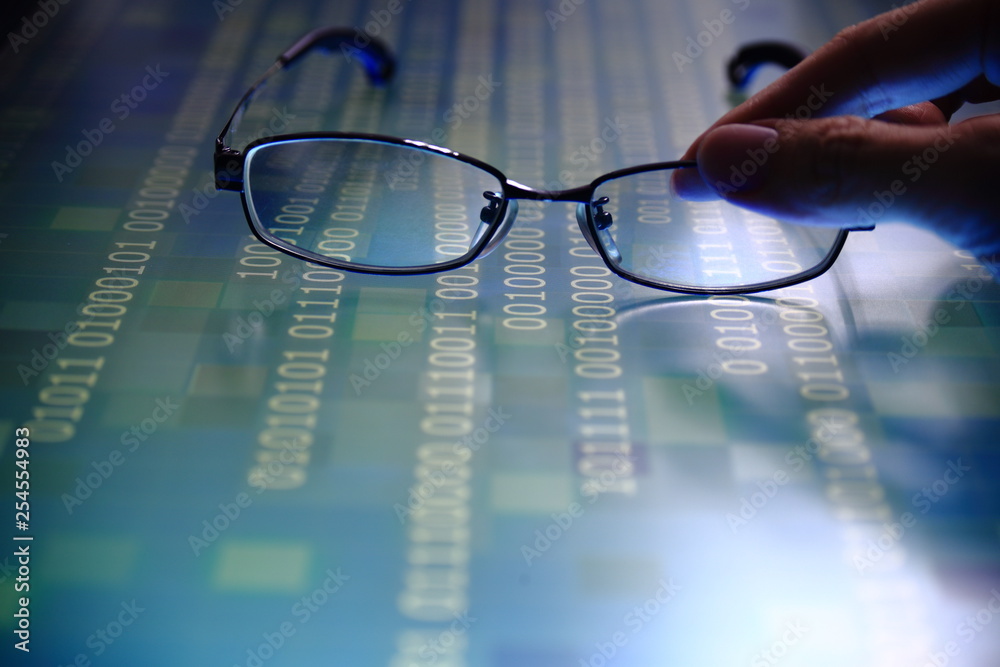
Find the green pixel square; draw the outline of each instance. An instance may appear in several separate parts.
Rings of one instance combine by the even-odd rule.
[[[144,394],[138,390],[110,395],[101,414],[101,423],[107,426],[115,428],[132,426],[141,424],[144,420],[153,419],[154,413],[162,418],[165,414],[163,404],[168,407],[181,405],[181,396],[171,396],[167,391],[157,395]],[[166,423],[172,422],[171,415],[167,415]],[[163,422],[154,422],[159,426],[163,426]]]
[[[4,455],[9,443],[13,443],[14,422],[4,419],[0,421],[0,458]]]
[[[195,369],[188,390],[189,396],[228,397],[255,397],[260,395],[263,391],[268,369],[262,366],[245,366],[206,364],[199,364]]]
[[[422,335],[409,321],[410,315],[370,314],[360,314],[356,315],[352,336],[353,340],[386,341],[399,341],[401,334],[408,334],[411,342],[420,340]]]
[[[218,398],[202,396],[184,400],[178,418],[178,425],[185,427],[214,428],[232,428],[232,424],[253,424],[259,418],[260,410],[257,400],[244,398]]]
[[[530,513],[545,514],[558,511],[565,511],[573,501],[574,493],[571,477],[563,473],[501,473],[492,475],[491,486],[491,506],[499,513]]]
[[[122,210],[118,208],[68,206],[59,208],[51,223],[51,229],[86,231],[112,231]]]
[[[210,313],[207,309],[200,308],[194,309],[180,308],[158,309],[149,309],[142,314],[141,327],[143,331],[159,333],[200,334],[205,330]]]
[[[65,304],[49,301],[19,301],[11,300],[0,306],[0,328],[9,330],[44,331],[56,332],[65,330],[67,322],[77,319],[73,312],[73,304]],[[47,344],[51,341],[43,336],[39,339]]]
[[[690,405],[685,397],[684,385],[691,382],[678,378],[645,377],[643,381],[643,392],[647,418],[648,442],[652,445],[725,445],[727,436],[718,395],[713,386]]]
[[[223,284],[214,282],[181,281],[160,280],[155,283],[148,305],[155,306],[182,307],[215,308],[222,290]]]
[[[600,597],[622,597],[637,599],[654,595],[661,586],[660,580],[666,580],[660,562],[654,558],[647,559],[623,557],[594,557],[583,557],[580,563],[578,575],[581,589],[589,595]]]
[[[504,404],[518,404],[532,406],[547,406],[554,410],[565,410],[569,393],[567,376],[563,375],[548,377],[540,377],[526,373],[517,375],[511,374],[495,374],[493,383],[495,396],[503,397]]]
[[[311,556],[310,549],[305,543],[274,542],[235,540],[221,544],[212,579],[217,587],[224,590],[281,593],[297,593],[305,588]]]
[[[404,315],[408,316],[420,312],[425,305],[427,290],[410,288],[386,288],[362,287],[359,292],[357,310],[358,314],[381,314]]]
[[[106,167],[90,167],[83,169],[75,180],[75,184],[80,187],[101,188],[120,188],[125,189],[133,187],[140,177],[133,165],[126,164],[122,166]],[[133,160],[137,157],[130,155]]]
[[[46,578],[52,583],[84,584],[98,586],[121,584],[131,579],[138,560],[139,548],[137,540],[127,537],[73,535],[64,533],[48,536],[41,551],[39,571],[46,573]]]
[[[868,390],[877,412],[883,416],[919,418],[986,418],[995,419],[1000,416],[1000,392],[995,385],[971,383],[952,383],[925,381],[909,381],[905,382],[868,382]]]

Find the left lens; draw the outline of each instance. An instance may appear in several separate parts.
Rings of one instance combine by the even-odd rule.
[[[653,169],[605,179],[596,188],[589,210],[596,230],[594,235],[609,261],[623,273],[658,286],[689,291],[759,291],[821,273],[832,262],[846,237],[846,232],[835,228],[784,223],[735,206],[722,200],[702,201],[683,200],[672,193],[669,181],[676,169]]]
[[[414,271],[435,270],[469,260],[500,221],[503,186],[497,176],[475,165],[430,149],[376,140],[325,138],[290,139],[258,145],[247,152],[244,174],[245,202],[256,231],[277,245],[317,261],[362,270]]]

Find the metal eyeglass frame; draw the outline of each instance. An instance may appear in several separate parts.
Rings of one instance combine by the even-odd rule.
[[[606,247],[595,238],[611,223],[600,219],[609,215],[599,209],[603,202],[593,202],[596,189],[609,180],[644,172],[698,167],[694,160],[651,163],[612,171],[583,186],[557,191],[538,190],[509,179],[494,166],[458,152],[420,141],[385,135],[351,132],[313,132],[276,135],[251,141],[242,152],[227,145],[227,135],[235,130],[254,97],[269,77],[290,66],[316,48],[332,53],[340,50],[351,59],[358,58],[372,85],[385,85],[395,73],[395,60],[389,48],[377,38],[358,39],[362,34],[351,28],[329,27],[310,31],[279,56],[274,64],[249,87],[216,139],[214,162],[216,189],[240,192],[244,210],[253,233],[261,242],[284,253],[312,263],[353,272],[389,275],[412,275],[442,272],[462,267],[490,253],[503,239],[513,224],[517,210],[517,200],[577,203],[577,221],[581,231],[590,246],[616,275],[631,282],[657,289],[688,294],[745,294],[791,286],[810,280],[824,273],[832,266],[846,242],[848,230],[840,230],[824,260],[814,268],[792,276],[747,286],[721,287],[697,287],[653,281],[623,269],[610,257]],[[412,267],[382,267],[355,264],[331,258],[318,261],[316,257],[302,253],[294,245],[263,234],[254,226],[243,183],[246,153],[257,146],[298,139],[351,139],[408,147],[449,157],[476,167],[494,176],[502,185],[501,198],[489,192],[483,194],[489,200],[480,218],[491,225],[486,233],[478,235],[469,251],[456,259],[437,264]],[[760,65],[773,62],[789,68],[803,57],[796,47],[771,42],[746,46],[729,62],[728,74],[734,90],[742,90]]]

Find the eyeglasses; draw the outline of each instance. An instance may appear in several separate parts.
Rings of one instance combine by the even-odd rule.
[[[658,289],[697,294],[749,293],[788,286],[819,276],[832,265],[846,241],[848,230],[783,223],[739,208],[722,201],[686,201],[672,194],[669,179],[678,170],[697,168],[694,161],[659,162],[613,171],[582,187],[556,191],[539,190],[517,183],[489,164],[451,150],[415,140],[366,133],[318,132],[279,135],[251,141],[241,153],[227,142],[264,81],[316,48],[359,59],[373,85],[385,83],[392,77],[396,62],[386,45],[345,28],[328,28],[312,31],[286,50],[243,96],[215,143],[216,188],[241,192],[244,209],[253,233],[265,244],[290,255],[319,265],[355,272],[392,275],[426,274],[459,268],[495,250],[515,222],[519,200],[577,203],[576,220],[586,241],[614,273],[627,280]],[[741,86],[760,62],[776,59],[773,47],[741,51],[739,68],[730,63],[730,77]]]

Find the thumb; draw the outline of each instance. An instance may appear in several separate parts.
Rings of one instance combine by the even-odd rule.
[[[995,174],[1000,166],[1000,118],[986,115],[955,125],[907,125],[845,116],[801,121],[769,120],[750,125],[736,124],[720,126],[707,134],[699,145],[696,157],[700,179],[689,169],[675,179],[674,187],[681,198],[704,199],[706,195],[720,196],[736,204],[783,220],[846,227],[868,227],[874,223],[903,220],[933,229],[951,242],[979,253],[1000,251],[1000,197],[995,196]]]

